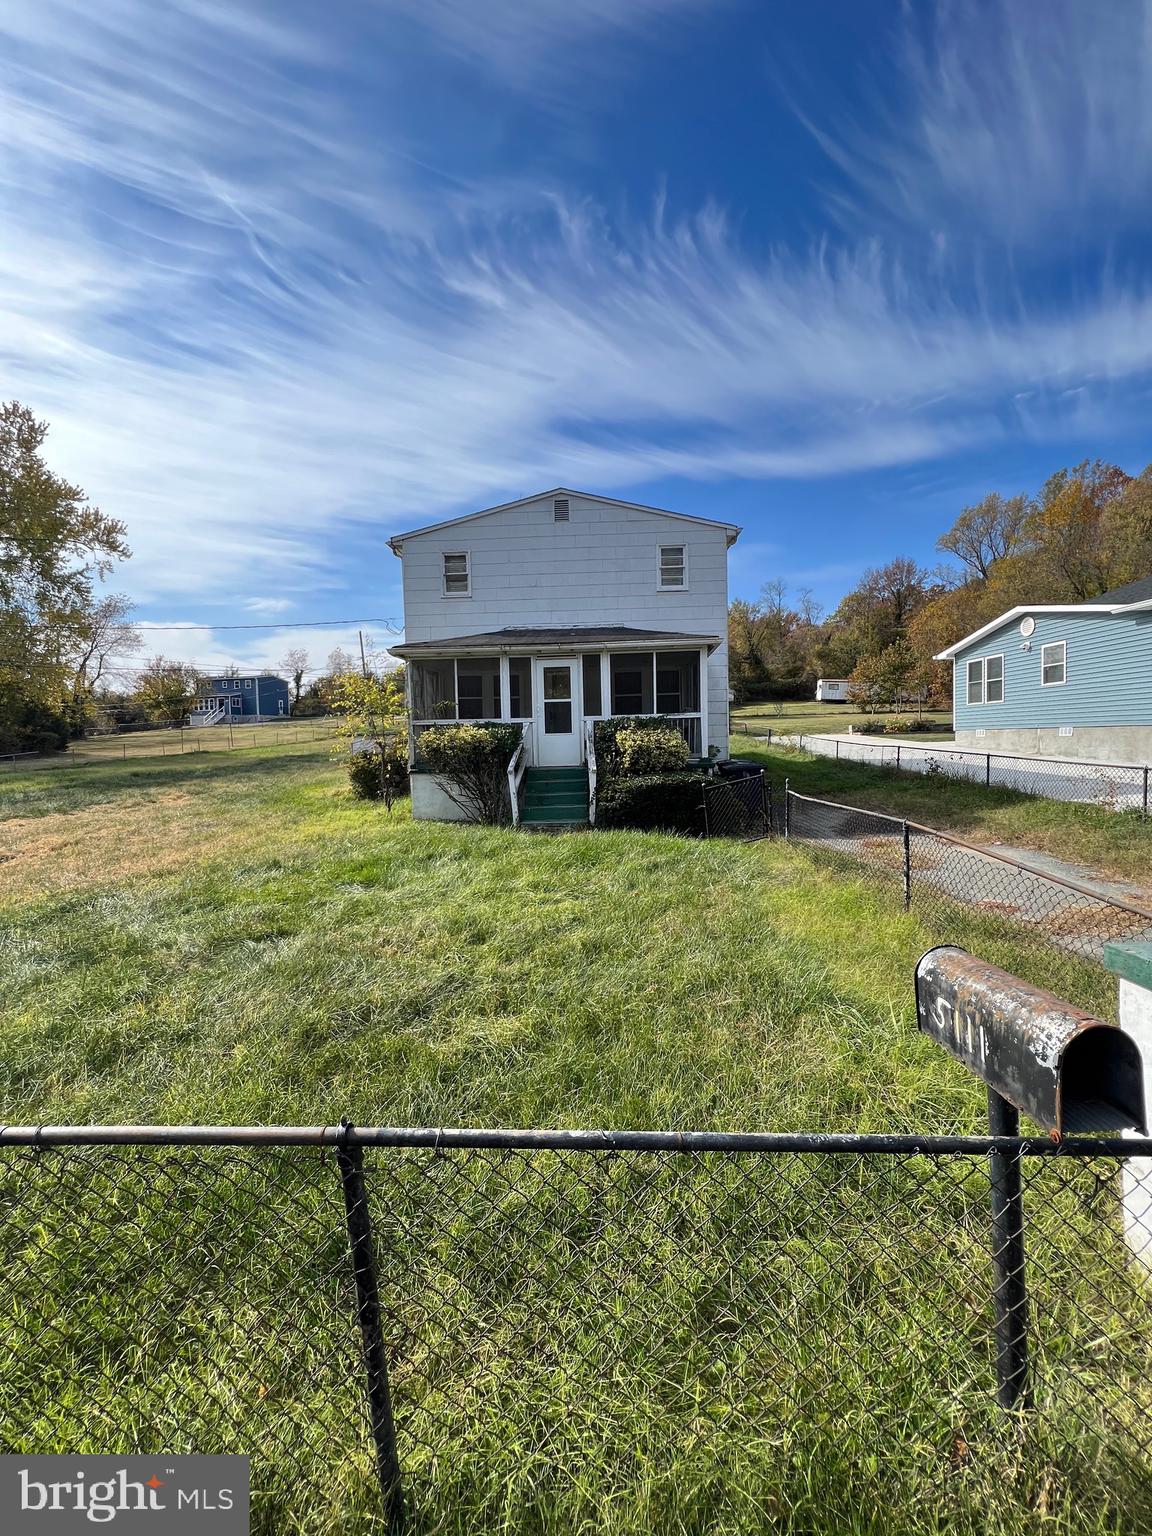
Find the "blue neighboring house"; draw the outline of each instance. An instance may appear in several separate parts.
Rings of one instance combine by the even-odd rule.
[[[193,725],[206,725],[242,721],[250,723],[285,718],[290,712],[290,685],[282,678],[272,673],[210,678],[205,685],[204,694],[191,711],[190,720]]]
[[[1016,607],[942,652],[935,659],[952,661],[956,745],[977,750],[1086,758],[1104,762],[1145,763],[1152,761],[1152,580],[1150,576],[1082,603]]]

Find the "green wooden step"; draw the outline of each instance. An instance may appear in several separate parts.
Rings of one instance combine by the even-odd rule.
[[[520,819],[522,825],[587,825],[587,805],[577,807],[551,807],[527,806],[522,810]]]

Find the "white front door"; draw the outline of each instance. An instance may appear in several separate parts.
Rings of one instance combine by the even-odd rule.
[[[540,766],[576,766],[582,762],[582,713],[580,703],[580,667],[577,659],[535,658],[535,694],[537,701],[534,761]]]

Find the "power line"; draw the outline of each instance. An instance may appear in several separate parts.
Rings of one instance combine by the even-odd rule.
[[[387,626],[396,634],[402,633],[402,629],[393,618],[372,618],[284,623],[227,625],[223,624],[206,625],[196,624],[159,625],[146,620],[126,621],[134,628],[155,632],[219,631],[281,629],[303,629],[325,627],[346,627],[375,624]]]

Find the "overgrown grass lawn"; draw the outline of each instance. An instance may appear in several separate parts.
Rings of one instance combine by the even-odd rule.
[[[13,777],[0,787],[2,1113],[9,1122],[325,1123],[748,1129],[970,1131],[982,1127],[983,1094],[914,1028],[911,966],[927,945],[949,936],[1060,987],[1075,962],[1017,952],[1004,929],[959,918],[948,936],[926,930],[883,892],[781,844],[735,845],[620,832],[549,836],[424,823],[349,800],[339,766],[306,750]],[[1011,1430],[991,1413],[985,1171],[980,1163],[713,1160],[378,1153],[368,1156],[400,1444],[418,1532],[633,1533],[1129,1532],[1148,1528],[1148,1480],[1068,1362],[1086,1355],[1110,1405],[1146,1399],[1144,1334],[1119,1315],[1114,1271],[1063,1274],[1060,1232],[1083,1205],[1071,1175],[1036,1199],[1049,1265],[1035,1279],[1063,1372],[1036,1378],[1043,1405],[1073,1401],[1092,1421],[1084,1443],[1052,1412]],[[335,1170],[312,1154],[25,1153],[4,1168],[8,1336],[17,1363],[0,1395],[0,1419],[20,1449],[256,1449],[257,1531],[379,1531],[359,1408],[342,1363],[355,1357]]]

